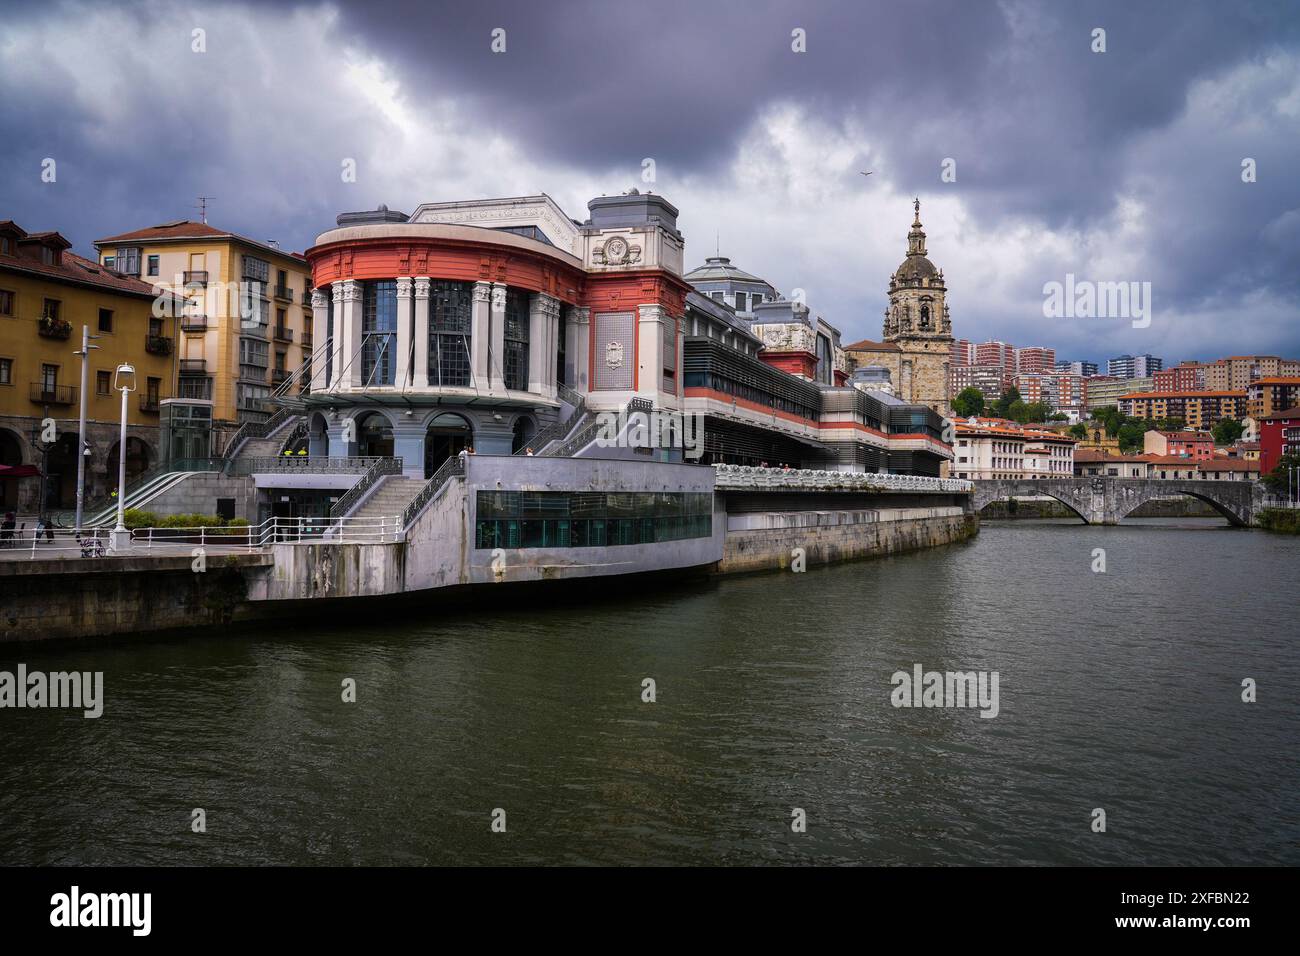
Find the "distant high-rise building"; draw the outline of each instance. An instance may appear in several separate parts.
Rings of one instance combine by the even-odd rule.
[[[1082,361],[1056,361],[1055,370],[1059,373],[1066,373],[1083,377],[1098,375],[1099,367],[1097,363]]]
[[[1154,390],[1158,392],[1180,392],[1204,390],[1206,386],[1205,366],[1195,362],[1185,362],[1173,367],[1154,372]]]
[[[974,343],[964,339],[960,339],[954,342],[951,349],[950,366],[956,367],[974,365],[976,361],[976,348]]]
[[[1055,361],[1055,349],[1042,347],[1026,347],[1015,350],[1016,371],[1020,373],[1048,373],[1054,371]]]
[[[1163,360],[1148,354],[1134,356],[1125,354],[1107,361],[1107,375],[1128,379],[1152,377],[1155,372],[1163,368]]]

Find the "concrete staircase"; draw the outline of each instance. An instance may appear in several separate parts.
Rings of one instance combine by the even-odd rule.
[[[352,518],[391,519],[401,516],[407,506],[423,489],[425,481],[416,479],[395,475],[384,478],[377,486],[348,517]]]

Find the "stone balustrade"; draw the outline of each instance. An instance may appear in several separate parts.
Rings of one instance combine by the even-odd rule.
[[[924,493],[971,493],[974,484],[968,480],[900,474],[861,473],[800,469],[768,468],[725,464],[714,465],[716,476],[716,487],[720,490],[749,490],[760,489],[826,491],[868,491]]]

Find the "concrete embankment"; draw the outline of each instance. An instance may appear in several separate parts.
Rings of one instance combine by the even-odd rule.
[[[0,562],[0,642],[107,636],[185,628],[222,626],[247,613],[249,576],[268,572],[274,559],[269,553],[209,556],[204,573],[195,573],[190,556],[146,556],[93,560],[59,559],[7,560]]]
[[[468,541],[463,494],[440,502],[447,515],[433,514],[441,543],[421,539],[382,544],[279,544],[263,553],[210,555],[201,574],[195,571],[189,556],[145,556],[91,560],[0,560],[0,642],[96,637],[228,626],[257,620],[303,622],[414,608],[501,600],[512,588],[541,588],[552,594],[609,579],[593,576],[548,580],[545,566],[532,575],[528,566],[545,560],[545,551],[514,553],[528,558],[496,579],[476,580],[476,564],[467,563],[454,572],[431,577],[426,566],[435,550],[451,568],[457,556],[468,563],[472,553],[447,541]],[[619,578],[636,582],[787,568],[800,548],[807,566],[888,555],[949,544],[969,538],[978,531],[978,518],[950,499],[942,504],[836,510],[715,512],[714,537],[686,543],[700,552],[682,551],[674,568],[645,568]]]
[[[927,508],[883,509],[868,511],[826,511],[735,515],[730,518],[723,559],[718,566],[719,573],[744,572],[787,568],[801,555],[808,566],[882,556],[950,544],[967,539],[978,532],[978,517],[957,506]]]

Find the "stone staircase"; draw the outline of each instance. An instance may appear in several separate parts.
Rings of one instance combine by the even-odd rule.
[[[402,515],[406,507],[423,489],[425,481],[398,475],[385,477],[356,509],[349,514],[349,518],[393,519]]]

